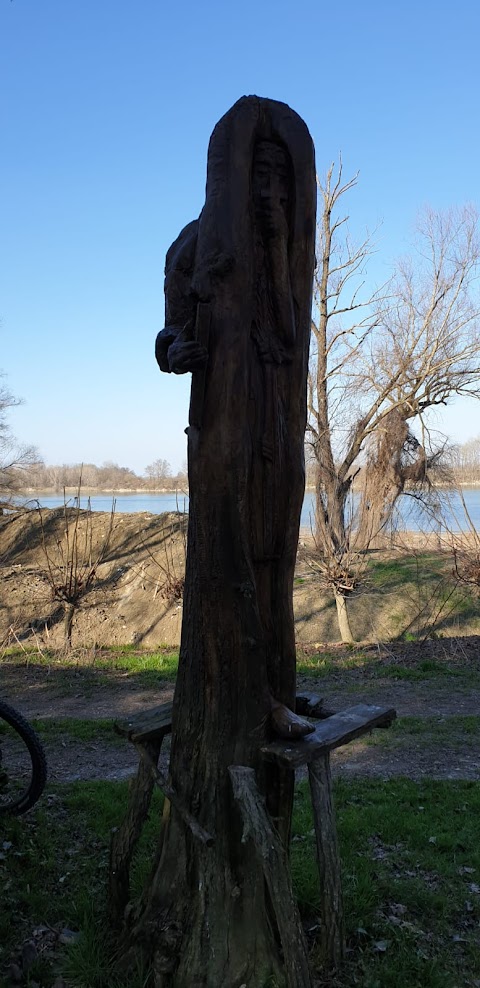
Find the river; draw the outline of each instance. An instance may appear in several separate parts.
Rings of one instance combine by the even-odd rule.
[[[115,496],[116,512],[136,513],[147,512],[155,514],[176,511],[188,511],[188,496],[182,492],[177,494],[169,492],[156,493],[143,492],[139,493],[122,493]],[[440,527],[439,521],[423,513],[416,499],[404,494],[398,502],[399,527],[405,530],[418,531],[439,531]],[[460,495],[456,491],[440,490],[440,494],[443,504],[444,526],[453,531],[457,531],[468,528]],[[477,530],[480,531],[480,487],[463,488],[462,493],[468,513]],[[301,528],[307,531],[311,528],[314,510],[314,491],[308,490],[305,494],[301,517]],[[63,495],[38,494],[28,503],[35,507],[37,502],[45,508],[53,508],[64,504]],[[110,511],[112,506],[112,495],[103,493],[91,495],[90,502],[93,511]],[[88,497],[81,495],[81,508],[87,508]],[[67,500],[72,507],[75,502],[73,495],[68,495]],[[355,495],[353,495],[351,511],[355,509]]]

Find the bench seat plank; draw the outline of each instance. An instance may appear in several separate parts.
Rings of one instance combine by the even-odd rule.
[[[133,716],[127,720],[114,722],[114,730],[120,735],[135,743],[144,743],[153,740],[160,740],[167,734],[171,733],[173,702],[169,701]]]
[[[367,733],[375,727],[389,727],[397,715],[393,708],[383,708],[371,705],[360,704],[333,715],[318,723],[313,733],[298,741],[274,741],[262,747],[262,754],[269,759],[273,759],[292,768],[298,768],[329,752],[335,748],[346,744],[355,738]]]

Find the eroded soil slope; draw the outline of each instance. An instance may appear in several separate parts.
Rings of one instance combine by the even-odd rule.
[[[63,637],[63,612],[61,602],[52,598],[52,586],[60,587],[75,577],[85,582],[91,567],[96,571],[92,587],[82,597],[74,619],[73,642],[75,646],[134,644],[147,648],[179,644],[182,613],[182,592],[186,547],[186,516],[178,513],[155,515],[147,513],[115,514],[112,525],[109,513],[58,509],[32,510],[0,517],[0,641],[14,643],[16,639],[33,644],[59,646]],[[385,641],[409,628],[412,616],[419,613],[427,629],[431,614],[436,634],[451,636],[475,634],[480,631],[480,602],[450,591],[452,565],[438,555],[432,560],[405,563],[405,551],[390,550],[382,564],[382,555],[372,557],[374,569],[367,583],[367,592],[351,601],[352,626],[358,641]],[[338,641],[338,629],[334,601],[325,594],[316,569],[312,538],[301,537],[294,589],[296,638],[299,645]]]

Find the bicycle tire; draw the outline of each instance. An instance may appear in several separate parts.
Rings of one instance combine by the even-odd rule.
[[[41,742],[36,732],[20,713],[8,704],[0,700],[0,716],[21,738],[30,756],[31,768],[31,776],[22,792],[4,800],[0,799],[0,814],[20,815],[24,813],[35,804],[43,792],[47,778],[47,770],[45,753]]]

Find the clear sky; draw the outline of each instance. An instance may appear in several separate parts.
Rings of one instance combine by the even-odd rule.
[[[405,250],[419,207],[428,202],[435,208],[479,200],[478,57],[480,6],[476,0],[407,0],[394,4],[373,0],[326,4],[318,0],[245,0],[241,3],[221,0],[0,0],[0,311],[1,359],[11,389],[26,400],[10,417],[17,437],[35,444],[48,463],[114,461],[140,472],[157,457],[167,458],[176,469],[184,459],[189,379],[159,375],[153,356],[154,338],[164,319],[163,270],[165,251],[185,223],[197,216],[203,204],[207,143],[215,122],[241,95],[252,93],[286,101],[303,116],[313,135],[320,174],[342,152],[346,177],[360,168],[360,185],[348,201],[354,232],[381,225],[377,263],[380,267]],[[480,432],[480,406],[467,402],[447,414],[443,424],[460,442]]]

